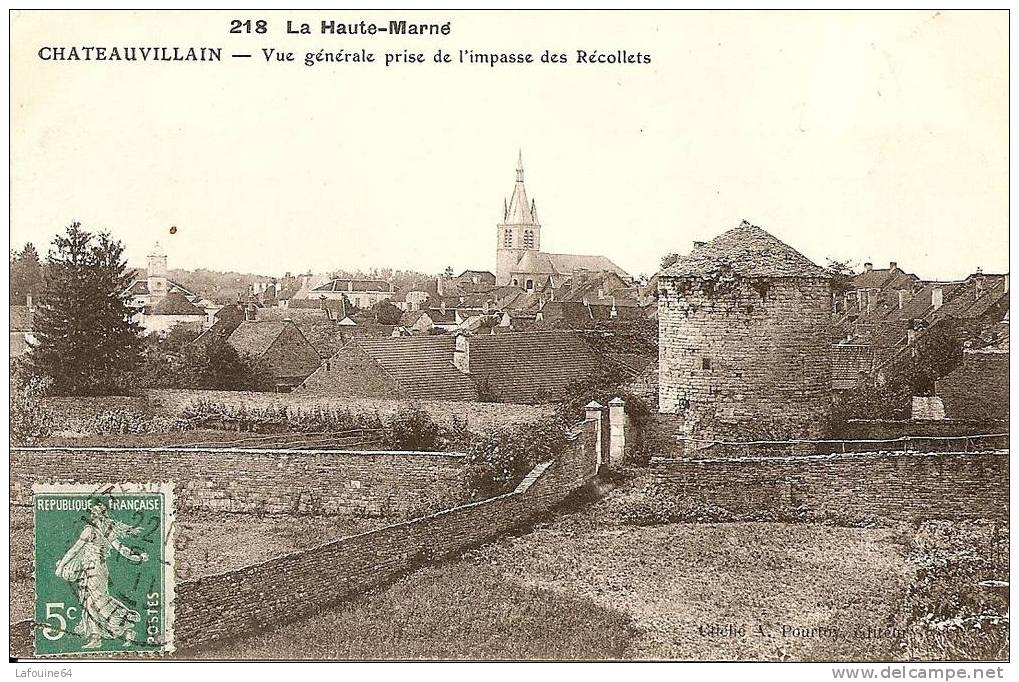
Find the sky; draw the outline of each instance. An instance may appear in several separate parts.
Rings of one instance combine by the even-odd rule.
[[[977,269],[1004,273],[1008,268],[1008,17],[1006,12],[582,12],[253,12],[270,23],[266,35],[233,35],[227,31],[235,12],[89,12],[72,16],[20,11],[11,22],[11,246],[32,242],[42,250],[73,219],[124,241],[131,264],[141,264],[156,240],[164,246],[171,268],[204,268],[265,274],[381,267],[437,272],[447,267],[495,270],[496,225],[513,186],[518,151],[522,149],[528,193],[537,203],[545,252],[604,254],[633,274],[653,274],[663,253],[682,252],[748,219],[823,265],[827,257],[884,267],[890,261],[925,278],[958,279]],[[303,64],[307,52],[363,49],[375,52],[481,52],[562,52],[573,61],[577,50],[649,54],[651,64],[402,64]],[[43,61],[37,56],[41,46],[222,46],[223,63]],[[336,36],[317,33],[320,20],[387,22],[390,18],[452,23],[449,36]],[[261,48],[296,52],[295,63],[265,62]],[[285,20],[312,24],[313,35],[286,35]],[[237,51],[254,53],[251,59],[228,58]]]

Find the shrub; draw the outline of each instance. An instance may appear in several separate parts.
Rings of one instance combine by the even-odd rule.
[[[440,438],[440,428],[420,406],[413,405],[399,409],[386,426],[386,443],[394,449],[424,451],[438,449],[441,443]]]
[[[126,409],[116,409],[96,414],[89,418],[72,422],[73,430],[90,435],[117,435],[155,433],[166,433],[185,430],[188,423],[182,420],[155,416],[149,416]]]
[[[20,445],[30,445],[49,435],[51,419],[39,400],[46,392],[51,384],[48,379],[34,372],[29,364],[21,360],[12,360],[10,365],[11,371],[11,390],[9,398],[10,410],[10,436],[12,443]]]
[[[1009,527],[986,521],[957,522],[929,521],[921,526],[915,536],[909,559],[917,570],[902,605],[900,615],[906,624],[906,635],[901,643],[902,653],[914,660],[1007,660],[1009,656],[1009,601],[1007,585],[1009,578]]]
[[[533,424],[505,428],[493,433],[475,436],[467,446],[468,485],[472,493],[485,497],[507,492],[538,463],[557,459],[568,445],[568,436],[564,421],[554,418]]]
[[[225,427],[229,425],[239,430],[260,433],[298,432],[339,433],[364,430],[379,431],[384,427],[382,421],[377,414],[356,414],[341,408],[326,406],[313,406],[306,408],[292,408],[282,404],[269,405],[265,407],[249,407],[243,403],[238,404],[219,402],[201,398],[192,401],[180,412],[180,418],[195,426]]]

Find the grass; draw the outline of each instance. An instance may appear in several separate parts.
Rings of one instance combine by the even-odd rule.
[[[611,497],[515,536],[504,537],[443,566],[418,571],[355,602],[332,607],[311,618],[199,652],[209,658],[366,659],[498,658],[504,659],[875,660],[895,658],[897,639],[882,632],[894,622],[896,607],[912,574],[905,557],[910,537],[893,528],[849,528],[817,525],[750,522],[715,524],[673,524],[644,527],[626,526],[612,513]],[[729,624],[744,627],[744,635],[729,637],[711,634],[711,628]]]
[[[240,568],[331,540],[366,531],[385,524],[384,520],[338,517],[237,514],[214,512],[178,511],[176,516],[175,573],[177,582]],[[34,599],[32,586],[34,534],[30,507],[11,507],[11,622],[31,617]]]
[[[1009,659],[1009,527],[985,521],[956,522],[930,521],[919,527],[911,547],[910,561],[916,568],[916,575],[902,603],[901,618],[905,624],[904,655],[912,660],[947,660],[956,661],[989,660],[1001,661]]]
[[[617,611],[594,604],[591,600],[571,597],[546,589],[521,584],[483,566],[455,564],[426,568],[400,579],[389,587],[369,593],[363,599],[336,607],[298,623],[281,626],[264,634],[197,652],[184,652],[189,657],[220,659],[244,658],[374,660],[409,659],[452,659],[517,660],[610,659],[622,657],[634,634],[629,618]]]

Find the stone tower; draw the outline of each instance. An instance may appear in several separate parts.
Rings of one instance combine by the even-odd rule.
[[[168,290],[167,267],[167,256],[157,241],[147,258],[147,283],[150,297],[153,299],[159,299],[166,295]]]
[[[825,437],[831,411],[831,336],[832,304],[830,278],[826,271],[761,228],[744,221],[739,226],[694,249],[659,274],[659,411],[674,416],[674,431],[685,438],[724,441],[816,439]],[[687,449],[698,449],[708,444],[687,440]]]
[[[511,196],[508,202],[504,202],[503,221],[497,225],[497,244],[496,285],[505,285],[510,283],[510,273],[524,254],[530,251],[540,251],[540,237],[541,227],[538,221],[535,202],[529,202],[524,184],[524,171],[522,161],[522,153],[519,153],[516,174],[516,182]]]

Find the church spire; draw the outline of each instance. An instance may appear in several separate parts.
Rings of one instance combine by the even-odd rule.
[[[524,173],[522,159],[522,152],[518,151],[518,162],[516,170],[516,183],[509,201],[508,205],[504,205],[504,220],[506,224],[525,225],[533,225],[537,222],[535,217],[533,204],[529,201],[524,184]]]

